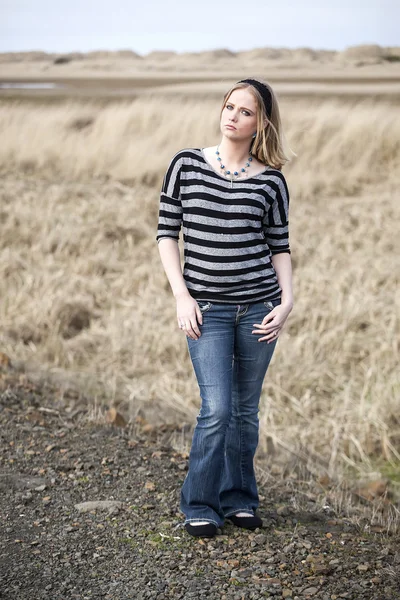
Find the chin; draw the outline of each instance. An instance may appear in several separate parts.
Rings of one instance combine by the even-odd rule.
[[[221,133],[227,137],[231,137],[234,136],[235,138],[240,137],[242,137],[240,133],[236,130],[224,129]]]

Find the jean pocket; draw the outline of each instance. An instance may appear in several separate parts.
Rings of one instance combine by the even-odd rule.
[[[274,299],[267,301],[262,302],[264,303],[265,307],[271,310],[277,306],[281,304],[281,299],[280,298]]]
[[[212,305],[212,303],[208,301],[197,301],[197,303],[202,313],[206,312],[211,309]]]

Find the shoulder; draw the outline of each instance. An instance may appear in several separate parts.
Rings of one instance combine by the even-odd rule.
[[[289,201],[289,191],[287,181],[282,171],[271,167],[264,174],[263,178],[263,182],[265,186],[271,188],[277,192],[280,197],[285,198]]]
[[[201,157],[202,153],[200,148],[183,148],[175,153],[171,159],[170,162],[171,165],[174,165],[179,162],[181,165],[185,164],[189,164],[200,157]]]
[[[271,167],[265,172],[265,176],[266,180],[268,180],[272,181],[279,182],[285,186],[287,187],[287,181],[285,177],[285,176],[281,170]]]
[[[190,171],[196,163],[197,165],[200,159],[201,161],[201,149],[197,148],[183,148],[175,153],[170,160],[165,172],[163,188],[166,189],[172,187],[178,187],[184,176],[185,171]],[[170,194],[177,193],[176,189]]]

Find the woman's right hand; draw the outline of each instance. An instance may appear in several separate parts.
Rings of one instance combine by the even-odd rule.
[[[186,335],[192,339],[197,340],[201,335],[198,324],[202,325],[202,314],[198,304],[194,298],[188,293],[183,293],[176,296],[178,325],[186,334]]]

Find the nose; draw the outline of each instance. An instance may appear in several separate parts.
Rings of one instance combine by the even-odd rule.
[[[229,119],[231,121],[236,121],[237,119],[237,114],[236,110],[232,110]]]

